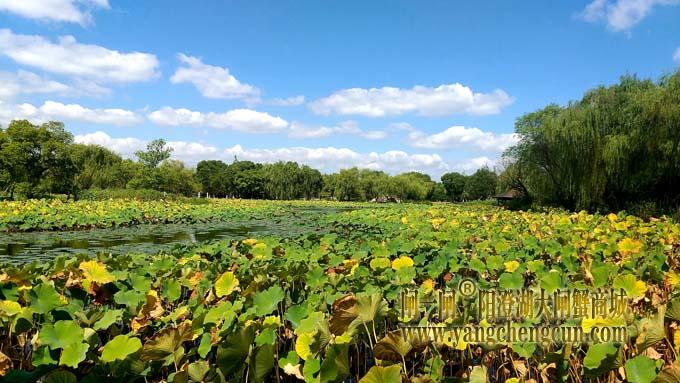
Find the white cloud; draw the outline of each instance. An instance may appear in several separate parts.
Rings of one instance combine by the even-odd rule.
[[[675,52],[673,57],[675,61],[679,62],[680,64],[680,48],[678,48]]]
[[[389,128],[393,130],[400,131],[408,132],[412,132],[416,130],[412,125],[406,122],[396,122],[398,123],[393,123],[389,124]]]
[[[416,86],[410,89],[402,89],[393,87],[373,88],[368,89],[360,88],[355,88],[340,90],[327,97],[312,102],[308,105],[314,113],[325,115],[333,114],[346,115],[360,115],[370,117],[378,117],[408,113],[417,113],[425,116],[456,114],[466,114],[483,115],[500,113],[501,109],[511,104],[514,100],[502,90],[497,89],[490,93],[475,93],[468,87],[455,83],[456,84],[441,85],[435,88],[422,86]]]
[[[51,80],[28,71],[20,70],[15,73],[0,71],[0,100],[8,101],[15,98],[18,94],[56,94],[68,96],[86,95],[91,96],[97,96],[106,95],[110,93],[109,89],[84,81],[76,81],[71,86],[60,82]]]
[[[0,99],[5,100],[11,99],[20,94],[46,94],[53,93],[62,94],[72,91],[70,87],[62,83],[48,80],[30,72],[20,70],[16,73],[6,72],[0,72]]]
[[[97,132],[79,135],[74,136],[74,140],[76,143],[87,144],[92,144],[102,146],[110,149],[126,157],[132,157],[135,151],[143,149],[147,143],[136,138],[112,138],[106,133],[98,130]]]
[[[386,131],[376,130],[365,131],[359,128],[355,121],[345,121],[333,127],[327,127],[323,126],[317,127],[312,127],[306,126],[298,122],[293,122],[290,127],[289,136],[295,138],[315,138],[326,137],[335,134],[348,134],[371,140],[376,140],[385,138],[387,135]]]
[[[148,114],[147,118],[157,125],[174,126],[186,126],[207,127],[217,129],[228,129],[238,131],[253,133],[262,133],[277,132],[287,127],[288,122],[279,117],[272,116],[267,113],[246,109],[237,109],[222,113],[205,113],[193,111],[183,108],[176,109],[165,107]]]
[[[90,12],[92,8],[98,8],[109,9],[108,0],[0,0],[0,11],[5,11],[10,12],[25,18],[45,21],[70,22],[85,25],[92,22],[92,17]]]
[[[518,141],[518,137],[514,134],[498,134],[491,132],[485,132],[478,128],[467,128],[463,126],[453,126],[443,131],[435,134],[429,135],[419,131],[414,131],[409,134],[409,140],[412,146],[420,148],[435,149],[469,148],[477,150],[486,151],[501,152]]]
[[[0,121],[6,123],[15,119],[27,119],[36,123],[54,120],[69,122],[81,122],[97,124],[118,125],[133,125],[142,121],[142,118],[134,112],[128,110],[115,108],[103,109],[90,109],[77,104],[65,104],[53,101],[47,101],[41,106],[37,107],[31,104],[26,103],[22,104],[8,104],[0,102]]]
[[[483,156],[474,158],[466,159],[462,161],[454,163],[451,167],[452,170],[460,172],[464,174],[469,174],[473,173],[477,170],[484,167],[487,167],[492,170],[497,162],[487,157]]]
[[[655,6],[668,5],[679,5],[680,1],[676,0],[616,0],[612,2],[608,0],[594,0],[586,6],[580,15],[585,21],[592,22],[606,21],[608,27],[615,31],[628,31],[647,17]]]
[[[410,171],[419,171],[435,175],[439,175],[448,170],[448,166],[438,154],[411,154],[401,151],[396,151],[360,153],[348,148],[325,147],[319,148],[294,147],[288,148],[264,149],[243,149],[240,145],[236,145],[223,151],[223,158],[230,159],[235,156],[240,160],[270,163],[278,161],[294,161],[311,166],[325,172],[332,172],[344,168],[355,167],[377,170],[381,170],[394,174]]]
[[[40,36],[15,34],[7,29],[0,29],[0,53],[9,57],[20,64],[35,67],[50,72],[71,76],[96,82],[127,83],[151,80],[159,75],[157,69],[159,64],[156,55],[138,52],[124,53],[95,45],[78,43],[73,36],[61,36],[56,44]]]
[[[437,177],[450,169],[448,164],[437,154],[411,154],[401,151],[395,151],[360,153],[348,148],[324,147],[318,148],[296,147],[288,147],[269,149],[246,149],[239,145],[221,149],[213,145],[197,142],[169,141],[168,145],[174,148],[172,157],[193,165],[201,160],[210,159],[220,159],[229,163],[236,157],[240,160],[248,160],[261,163],[273,163],[279,161],[295,161],[301,164],[306,164],[325,172],[333,172],[343,168],[356,167],[385,171],[392,174],[396,174],[409,171],[418,171],[430,174]],[[132,157],[134,152],[145,147],[146,142],[135,138],[114,138],[103,132],[97,132],[75,136],[75,142],[90,144],[97,144],[111,149],[127,157]]]
[[[249,99],[256,102],[259,97],[260,91],[254,86],[242,83],[231,74],[228,68],[221,67],[204,64],[199,58],[188,56],[180,53],[178,57],[184,66],[180,67],[171,78],[170,81],[175,84],[184,83],[190,83],[194,85],[204,97],[218,99]]]
[[[286,98],[275,98],[270,101],[270,104],[277,106],[296,106],[304,104],[305,100],[305,98],[302,94],[297,96]]]

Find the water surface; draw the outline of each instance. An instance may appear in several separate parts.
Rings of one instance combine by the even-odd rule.
[[[85,253],[91,254],[100,252],[116,254],[135,252],[151,252],[168,251],[178,244],[189,243],[198,243],[213,240],[241,239],[253,236],[262,236],[295,237],[303,234],[315,232],[322,233],[324,225],[320,224],[320,217],[346,209],[328,208],[309,208],[293,210],[290,214],[263,219],[240,220],[236,222],[219,222],[188,224],[148,224],[125,227],[77,231],[13,233],[0,233],[0,264],[5,263],[17,264],[53,258],[59,255]]]

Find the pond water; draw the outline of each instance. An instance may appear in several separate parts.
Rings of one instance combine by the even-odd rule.
[[[324,225],[318,225],[320,217],[340,211],[338,209],[298,209],[289,215],[279,216],[268,219],[241,220],[237,222],[220,222],[185,224],[138,225],[137,226],[79,231],[12,233],[0,233],[0,264],[6,263],[17,264],[53,258],[59,255],[85,253],[91,254],[100,252],[116,254],[135,252],[151,252],[168,251],[178,244],[187,243],[198,243],[213,240],[241,239],[253,236],[263,236],[294,237],[307,233],[322,233]]]

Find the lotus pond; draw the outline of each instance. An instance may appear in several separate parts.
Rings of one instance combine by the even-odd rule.
[[[680,345],[680,225],[665,219],[645,221],[624,214],[596,215],[558,211],[538,212],[512,212],[485,205],[418,205],[402,204],[367,208],[329,214],[317,223],[325,229],[288,236],[254,234],[248,238],[184,244],[162,253],[127,252],[113,256],[88,252],[22,265],[3,264],[0,269],[0,375],[5,381],[84,382],[349,382],[378,383],[456,381],[487,382],[680,382],[680,365],[675,361]],[[404,288],[416,289],[426,297],[457,286],[465,277],[475,280],[480,288],[543,290],[552,295],[559,290],[612,287],[622,290],[629,302],[624,314],[614,317],[587,317],[572,323],[585,329],[615,324],[629,328],[626,342],[585,344],[563,342],[474,344],[461,341],[406,338],[398,328],[405,320],[400,309],[400,294]],[[455,323],[474,322],[475,302],[457,298]],[[517,321],[516,326],[533,326],[543,313]],[[279,209],[282,205],[264,202],[260,209]],[[427,325],[442,327],[453,323],[435,320]]]
[[[86,230],[64,231],[35,231],[0,233],[0,262],[17,264],[49,260],[59,255],[104,253],[111,254],[168,252],[178,245],[216,240],[244,239],[250,236],[277,236],[283,238],[295,237],[307,233],[325,231],[323,222],[324,216],[355,207],[340,207],[324,206],[320,207],[296,206],[273,211],[268,215],[259,215],[227,218],[205,222],[187,223],[143,224],[110,228],[98,228]]]

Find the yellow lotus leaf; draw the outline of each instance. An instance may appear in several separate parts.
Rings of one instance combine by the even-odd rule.
[[[86,261],[81,263],[79,267],[86,279],[99,284],[104,284],[112,282],[115,280],[114,276],[107,270],[105,265],[97,261]]]
[[[242,241],[242,242],[247,245],[252,246],[257,243],[257,240],[253,238],[249,238]]]
[[[432,226],[434,229],[438,229],[446,220],[446,218],[439,218],[435,219],[432,219],[431,222]]]
[[[401,222],[405,225],[409,223],[409,221],[407,217],[405,216],[401,218]]]
[[[581,326],[584,332],[590,332],[592,328],[596,327],[600,328],[605,327],[617,327],[625,325],[625,321],[623,317],[613,318],[609,318],[598,317],[594,318],[582,318]]]
[[[215,292],[218,297],[226,296],[230,294],[239,287],[239,281],[233,272],[227,271],[220,276],[215,283]]]
[[[616,214],[611,213],[607,215],[607,219],[612,223],[617,221],[618,217]]]
[[[4,301],[0,301],[0,313],[4,313],[4,315],[11,317],[21,312],[22,310],[21,305],[18,303],[13,301],[5,300]]]
[[[371,269],[375,271],[375,270],[382,269],[386,268],[390,266],[390,260],[387,258],[383,257],[379,257],[371,260],[369,264]]]
[[[276,315],[272,315],[270,316],[266,316],[263,321],[263,326],[268,327],[280,327],[282,324],[280,317]]]
[[[422,284],[423,292],[424,290],[425,294],[429,294],[433,291],[435,283],[434,280],[430,279],[426,279]]]
[[[508,272],[512,273],[513,272],[519,267],[520,263],[517,261],[513,260],[513,261],[504,262],[505,267],[505,271]]]
[[[620,241],[619,240],[617,247],[619,252],[625,255],[634,254],[640,252],[642,247],[642,242],[627,237]]]
[[[673,342],[675,346],[674,347],[674,351],[675,349],[676,353],[680,353],[680,329],[675,329],[674,332],[673,338],[674,342]]]
[[[413,260],[410,257],[406,256],[402,256],[392,261],[392,268],[395,270],[399,270],[406,267],[412,267],[414,264]]]
[[[667,279],[669,284],[673,287],[676,287],[680,282],[680,275],[679,275],[673,271],[670,271],[666,276]]]
[[[300,356],[300,358],[306,361],[311,355],[312,357],[311,344],[313,343],[316,332],[315,330],[314,332],[299,334],[296,340],[295,345],[295,349],[296,353]]]
[[[640,280],[637,280],[635,276],[630,274],[624,274],[616,277],[613,282],[612,286],[616,289],[623,289],[630,298],[638,298],[644,296],[647,290],[647,286],[645,282]]]
[[[346,344],[351,342],[353,338],[351,332],[347,331],[346,330],[343,334],[334,338],[334,343],[337,344]]]

